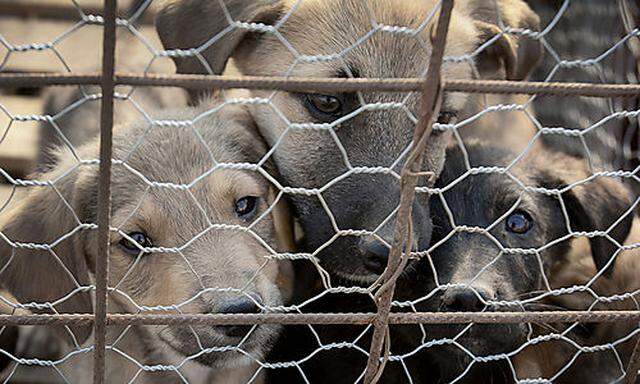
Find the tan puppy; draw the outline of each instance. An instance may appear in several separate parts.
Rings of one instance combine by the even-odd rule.
[[[195,121],[191,124],[150,125],[144,121],[117,127],[114,131],[114,164],[112,182],[112,209],[109,281],[109,311],[119,313],[252,313],[273,311],[287,300],[291,287],[289,264],[268,257],[291,247],[289,221],[283,206],[278,201],[276,189],[260,171],[245,164],[259,164],[266,151],[244,107],[209,100],[200,107],[167,112],[165,118]],[[93,140],[76,151],[83,163],[70,155],[60,155],[52,171],[34,176],[34,180],[51,181],[51,186],[31,187],[25,197],[2,219],[0,249],[0,278],[6,288],[22,303],[52,303],[52,310],[61,313],[92,313],[93,272],[98,250],[96,232],[98,165],[88,160],[98,158],[98,140]],[[238,373],[265,355],[280,331],[276,325],[249,327],[182,326],[156,326],[110,327],[108,331],[107,377],[110,382],[175,382],[182,378],[196,383],[214,380],[227,381],[231,374],[250,377],[257,372]],[[64,364],[57,367],[71,382],[90,382],[92,363],[88,328],[72,327],[61,332],[71,347]],[[269,162],[264,162],[262,172],[275,173]],[[201,115],[213,107],[216,112]]]
[[[305,234],[305,251],[313,252],[322,247],[318,255],[324,268],[348,283],[366,284],[376,280],[386,264],[388,250],[381,240],[391,242],[392,225],[380,225],[398,206],[399,185],[389,173],[355,173],[340,178],[355,167],[389,167],[397,170],[410,143],[415,122],[410,112],[418,109],[418,96],[389,92],[336,93],[329,94],[286,92],[252,91],[250,96],[270,99],[268,103],[254,103],[250,109],[261,133],[275,150],[274,159],[285,184],[292,187],[321,188],[331,182],[332,186],[322,192],[323,204],[318,197],[299,194],[291,198]],[[222,73],[231,57],[241,74],[264,76],[394,78],[424,76],[429,61],[438,0],[226,0],[222,1],[174,0],[160,13],[155,24],[166,49],[194,49],[189,57],[182,51],[174,51],[173,57],[180,73]],[[538,42],[501,33],[498,24],[519,28],[537,29],[537,16],[521,0],[456,0],[444,56],[461,60],[446,60],[442,76],[452,79],[467,79],[472,77],[521,79],[530,71],[541,51]],[[439,173],[451,131],[446,134],[435,133],[430,140],[423,169]],[[431,225],[427,203],[414,205],[415,248],[426,249],[430,241]],[[452,122],[456,115],[465,117],[469,96],[461,94],[446,95],[439,122]],[[335,237],[334,221],[341,230],[347,229],[376,231],[376,235],[352,235]],[[292,124],[318,123],[326,129],[293,128]],[[393,106],[385,109],[363,109],[364,105]],[[334,217],[327,215],[327,206]]]
[[[567,341],[550,341],[528,347],[514,358],[514,363],[519,379],[534,378],[555,378],[554,383],[612,383],[622,378],[637,339],[638,323],[620,321],[613,323],[595,323],[575,325],[569,331],[565,331],[568,339],[583,347],[604,346],[589,352],[578,353],[578,349]],[[592,292],[575,292],[545,299],[545,303],[558,309],[577,310],[638,310],[638,292],[640,292],[640,253],[637,248],[632,247],[617,254],[615,268],[610,276],[600,276],[589,286]],[[550,274],[550,285],[555,289],[587,286],[597,273],[591,254],[589,242],[582,238],[575,241],[566,262],[558,265]],[[637,247],[640,242],[640,220],[635,218],[629,237],[623,244]],[[558,324],[560,334],[568,325]],[[605,299],[597,303],[596,296]]]

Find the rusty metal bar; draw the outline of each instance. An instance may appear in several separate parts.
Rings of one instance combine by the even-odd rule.
[[[235,77],[231,76],[164,74],[146,74],[116,73],[116,85],[178,87],[188,89],[229,89],[236,88],[278,90],[296,92],[350,92],[363,91],[386,92],[417,92],[423,90],[424,78],[399,78],[377,79],[368,78],[348,79],[325,78],[267,77],[249,76]],[[444,80],[442,82],[442,90],[449,92],[477,93],[486,94],[537,94],[566,96],[575,95],[594,97],[638,97],[640,93],[640,84],[613,84],[505,81],[499,80]],[[94,73],[55,73],[0,73],[0,87],[30,86],[35,87],[62,85],[100,85],[101,75]]]
[[[0,315],[0,327],[5,326],[32,325],[42,326],[51,325],[89,325],[93,323],[94,315],[92,314],[70,314],[48,315],[32,314],[30,315]]]
[[[422,91],[421,115],[415,129],[411,151],[401,173],[401,196],[394,229],[394,237],[388,259],[387,267],[381,279],[383,283],[376,294],[377,315],[373,322],[374,328],[364,380],[364,384],[374,384],[378,382],[382,374],[388,358],[389,344],[389,318],[396,281],[407,262],[408,257],[403,255],[403,250],[407,244],[411,244],[412,228],[412,208],[415,195],[415,190],[423,165],[423,157],[427,139],[431,136],[433,119],[439,112],[442,94],[441,83],[441,69],[443,61],[445,46],[454,0],[441,0],[440,9],[428,70]]]
[[[96,289],[94,331],[94,384],[102,384],[105,379],[105,362],[107,322],[107,295],[110,228],[111,196],[112,134],[114,115],[115,65],[117,0],[104,0],[104,9],[103,52],[101,89],[102,87],[100,138],[100,162],[98,186],[98,211],[97,215],[98,233],[98,251],[95,269]]]
[[[545,323],[603,323],[640,321],[640,311],[550,311],[546,312],[441,312],[395,313],[389,315],[389,324],[467,324],[471,323],[482,324]],[[106,314],[107,326],[136,325],[162,325],[195,324],[222,325],[280,324],[288,325],[305,324],[356,325],[370,325],[376,317],[375,313],[306,314],[305,314],[193,314],[189,315],[167,314]],[[0,326],[13,325],[77,325],[92,324],[95,316],[91,314],[64,314],[60,315],[0,315]]]
[[[16,87],[27,86],[32,87],[55,86],[82,85],[100,85],[101,81],[101,73],[67,73],[45,72],[26,72],[22,73],[4,72],[0,72],[0,87]]]
[[[28,18],[37,18],[70,21],[77,21],[81,20],[81,15],[77,8],[69,1],[65,4],[59,4],[34,0],[23,0],[19,1],[11,0],[0,0],[0,14],[4,17],[8,16]],[[82,12],[86,15],[102,16],[102,7],[97,7],[81,5]],[[153,25],[154,21],[155,15],[147,10],[137,21],[138,24],[142,24]],[[122,17],[126,17],[126,10],[120,9],[118,13]]]

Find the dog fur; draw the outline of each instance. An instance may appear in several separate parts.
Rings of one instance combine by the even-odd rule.
[[[241,74],[263,76],[395,78],[422,76],[427,68],[433,24],[423,25],[424,19],[434,8],[436,1],[360,0],[315,0],[298,2],[294,0],[227,0],[225,12],[217,1],[177,0],[172,2],[159,14],[156,24],[165,49],[200,48],[196,57],[174,56],[179,73],[222,73],[231,57]],[[287,130],[287,121],[293,123],[329,123],[357,109],[363,101],[367,103],[403,102],[408,110],[416,112],[419,102],[417,95],[373,92],[327,95],[341,101],[341,111],[334,116],[319,113],[312,105],[313,94],[261,91],[248,92],[253,97],[269,98],[270,104],[253,104],[251,111],[260,131],[271,147],[278,143],[273,156],[285,184],[293,187],[320,188],[349,170],[335,141],[336,136],[345,148],[351,166],[393,166],[411,141],[414,124],[404,109],[366,112],[341,122],[333,134],[327,130]],[[321,195],[334,217],[338,228],[375,231],[377,236],[341,236],[333,240],[335,229],[321,201],[315,196],[292,195],[291,200],[305,235],[303,249],[312,253],[322,247],[319,257],[322,265],[335,278],[350,284],[369,284],[376,280],[385,262],[373,268],[366,262],[371,260],[368,245],[391,242],[393,220],[381,225],[398,205],[399,187],[397,180],[387,174],[355,174],[337,181]],[[516,0],[500,0],[498,10],[489,6],[495,1],[456,1],[445,56],[469,56],[484,42],[498,34],[497,19],[509,26],[537,29],[537,18],[523,2]],[[538,41],[501,34],[495,43],[474,57],[476,72],[484,78],[504,78],[517,79],[526,76],[540,51]],[[419,31],[416,36],[378,32],[354,48],[347,50],[341,60],[304,60],[299,57],[336,54],[346,49],[372,30],[372,20],[384,25],[409,27]],[[429,142],[423,169],[439,173],[444,159],[444,149],[451,134],[434,133]],[[416,247],[424,250],[429,244],[431,228],[427,204],[416,203],[413,209]],[[253,32],[242,29],[227,30],[230,24],[229,18],[245,22],[277,25],[278,34]],[[443,68],[443,76],[450,78],[472,78],[475,72],[468,63],[446,62]],[[450,93],[446,98],[443,111],[465,116],[468,96]]]
[[[183,305],[170,313],[215,313],[226,310],[234,300],[250,300],[263,308],[281,306],[290,297],[292,285],[289,263],[264,258],[273,251],[290,251],[292,230],[282,200],[267,214],[266,209],[276,202],[275,187],[257,171],[237,169],[212,169],[215,163],[258,163],[267,152],[248,113],[241,105],[220,105],[215,99],[196,107],[163,112],[160,117],[167,119],[194,120],[193,125],[150,126],[145,120],[116,127],[114,131],[114,160],[112,183],[112,228],[110,243],[109,282],[116,289],[109,294],[109,311],[113,313],[138,313],[141,305],[151,307],[150,313],[168,313],[157,306]],[[78,159],[61,150],[52,170],[34,176],[33,180],[51,180],[52,186],[31,187],[17,205],[1,219],[0,280],[21,303],[55,303],[53,311],[61,313],[92,313],[92,295],[84,287],[94,284],[93,274],[98,247],[95,228],[85,226],[96,221],[98,166],[95,162],[79,163],[79,159],[88,160],[98,158],[98,139],[77,148]],[[229,327],[187,326],[152,326],[110,327],[107,333],[107,377],[109,382],[124,382],[137,377],[137,382],[174,382],[180,378],[177,371],[144,372],[139,365],[183,364],[178,372],[192,382],[226,382],[235,375],[251,377],[255,372],[251,356],[258,359],[268,351],[279,331],[279,327],[268,325],[254,327],[241,347],[248,355],[234,351],[201,353],[197,345],[207,348],[239,343],[240,338],[227,334]],[[70,346],[68,358],[59,369],[72,382],[89,382],[92,365],[91,352],[80,353],[80,347],[91,345],[90,328],[78,326],[60,329],[60,334]],[[154,241],[145,254],[126,249],[122,238],[135,232],[144,232]],[[244,196],[257,196],[257,205],[250,217],[239,217],[234,212],[234,203]],[[193,184],[188,190],[151,187],[146,181],[157,183]],[[216,223],[251,228],[256,237],[245,231],[211,228]],[[13,248],[12,242],[27,244],[49,244],[51,248]],[[180,252],[163,253],[158,247],[180,247]],[[275,174],[274,167],[267,161],[263,166],[266,171]],[[201,115],[210,108],[220,108],[215,114]],[[215,288],[232,288],[238,291],[220,291]]]

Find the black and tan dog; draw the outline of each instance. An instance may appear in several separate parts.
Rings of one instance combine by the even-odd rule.
[[[592,263],[606,274],[614,269],[612,258],[629,233],[632,220],[628,190],[617,180],[606,176],[591,178],[585,161],[549,152],[545,148],[536,146],[524,157],[516,161],[521,153],[485,142],[467,141],[464,152],[457,144],[448,150],[445,167],[436,185],[439,193],[432,196],[435,242],[421,269],[430,281],[416,297],[437,293],[420,304],[422,310],[461,311],[465,312],[534,310],[545,307],[544,295],[550,288],[551,273],[559,268],[571,269],[572,233],[607,231],[589,237]],[[443,339],[456,340],[443,348],[427,348],[426,353],[431,361],[436,361],[446,375],[442,379],[444,383],[461,377],[463,382],[479,382],[481,376],[485,382],[514,382],[515,378],[509,368],[509,360],[525,342],[535,334],[531,324],[517,324],[428,327],[428,339]],[[494,359],[472,360],[471,356]]]

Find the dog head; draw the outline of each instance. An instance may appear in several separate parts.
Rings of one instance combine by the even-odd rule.
[[[628,211],[631,205],[626,188],[619,181],[606,177],[591,178],[585,161],[547,152],[544,148],[537,148],[518,163],[504,171],[470,172],[466,160],[471,167],[506,167],[518,157],[518,153],[478,141],[465,143],[466,154],[458,146],[449,148],[446,165],[436,186],[443,189],[441,194],[432,196],[435,236],[440,239],[431,255],[437,280],[444,292],[432,305],[442,310],[470,312],[535,309],[540,300],[534,298],[549,289],[548,281],[550,270],[567,259],[573,234],[583,232],[606,231],[607,235],[589,236],[592,257],[598,269],[613,269],[612,258],[629,233],[633,217]],[[525,324],[493,326],[475,325],[462,335],[461,343],[480,356],[512,351],[523,342],[529,327]],[[548,192],[558,190],[560,195]]]
[[[377,171],[382,167],[398,172],[412,139],[419,96],[387,92],[336,93],[332,94],[254,91],[251,96],[269,98],[269,103],[252,105],[252,114],[262,134],[271,146],[275,146],[274,159],[286,185],[319,191],[311,196],[296,194],[290,196],[306,236],[306,248],[310,251],[318,250],[323,266],[332,272],[351,281],[368,282],[374,281],[386,265],[388,246],[392,241],[392,216],[399,203],[399,185],[397,177],[387,170]],[[157,18],[157,29],[166,49],[195,49],[190,56],[183,53],[174,56],[179,73],[221,74],[230,57],[242,74],[262,76],[394,78],[418,77],[425,74],[431,52],[431,41],[437,14],[436,1],[372,0],[260,0],[233,0],[217,1],[180,0],[171,2]],[[496,1],[459,1],[453,13],[445,55],[451,57],[470,57],[472,62],[447,61],[442,70],[446,78],[472,78],[475,68],[482,77],[515,78],[527,72],[532,61],[518,60],[521,47],[525,53],[525,38],[520,41],[501,33],[496,20],[515,27],[536,28],[537,18],[522,1]],[[415,247],[423,249],[429,244],[431,228],[427,204],[416,204],[414,208]],[[429,144],[423,169],[438,173],[444,159],[444,149],[450,135],[434,133]],[[465,107],[466,95],[450,94],[446,98],[439,122],[447,122]],[[345,233],[340,230],[356,230],[357,234]],[[406,33],[390,32],[404,27]],[[373,173],[361,168],[370,167]]]
[[[206,110],[179,111],[167,117],[193,121],[192,125],[152,125],[142,122],[120,126],[114,130],[111,221],[109,269],[110,311],[138,313],[258,313],[283,304],[287,287],[281,273],[287,266],[267,257],[279,249],[276,239],[290,233],[272,185],[259,171],[246,169],[236,164],[258,164],[266,151],[247,112],[243,108],[226,105],[211,115],[195,117]],[[53,170],[35,178],[50,181],[49,186],[35,187],[3,221],[0,249],[0,275],[4,285],[23,303],[51,303],[51,310],[62,313],[92,312],[91,286],[99,245],[96,231],[98,168],[95,162],[80,162],[68,153],[61,153]],[[236,344],[246,338],[241,347],[250,354],[265,353],[280,329],[274,326],[234,327],[185,326],[145,327],[154,341],[146,346],[159,352],[170,349],[210,366],[221,366],[246,361],[245,354],[204,352],[200,349]],[[79,159],[88,160],[98,158],[98,141],[93,141],[75,151]],[[79,344],[88,337],[90,329],[72,329]],[[262,171],[273,172],[273,167],[265,163]]]

